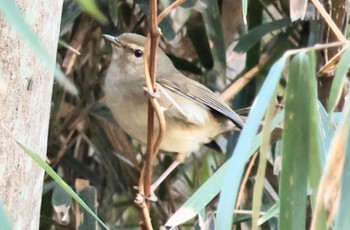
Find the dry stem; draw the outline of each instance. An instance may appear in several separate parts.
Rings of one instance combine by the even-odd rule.
[[[149,96],[148,105],[148,122],[147,145],[147,150],[145,163],[142,169],[139,184],[139,193],[141,194],[136,197],[135,201],[142,209],[145,225],[147,229],[152,229],[151,219],[149,213],[150,203],[144,199],[142,195],[148,197],[151,195],[150,186],[151,188],[152,168],[153,162],[158,152],[165,130],[165,120],[163,110],[155,97]],[[179,0],[175,2],[167,8],[162,13],[158,19],[157,16],[157,0],[150,0],[150,7],[151,16],[150,23],[150,31],[147,39],[147,43],[145,49],[145,81],[148,92],[154,93],[157,89],[156,84],[156,71],[157,49],[160,36],[160,32],[157,26],[162,19],[169,14],[171,10],[182,4],[185,0]],[[154,113],[156,113],[159,125],[159,132],[156,140],[154,143]]]

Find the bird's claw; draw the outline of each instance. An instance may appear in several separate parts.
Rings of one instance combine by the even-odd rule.
[[[147,200],[153,202],[157,202],[158,199],[154,192],[154,191],[151,186],[150,193],[150,195],[149,196],[143,195],[145,194],[138,193],[135,199],[135,203],[141,203],[140,200],[142,199]],[[136,190],[139,190],[138,186],[134,186],[135,191]]]
[[[145,86],[144,85],[143,89],[146,93],[147,95],[152,97],[155,98],[159,98],[160,96],[159,90],[156,88],[156,91],[151,91]]]

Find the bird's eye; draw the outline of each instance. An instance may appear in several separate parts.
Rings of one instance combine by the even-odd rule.
[[[135,57],[137,57],[138,58],[143,56],[143,51],[139,49],[136,49],[134,52]]]

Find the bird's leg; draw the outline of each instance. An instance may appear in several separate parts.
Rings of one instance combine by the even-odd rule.
[[[151,190],[154,196],[154,192],[156,188],[158,188],[161,183],[168,177],[170,173],[174,171],[174,169],[181,163],[177,160],[175,160],[162,174],[157,180],[152,183],[150,191]]]
[[[157,187],[168,177],[170,173],[174,171],[175,168],[186,160],[189,154],[190,153],[178,153],[176,158],[173,162],[162,174],[151,186],[151,194],[154,195],[154,192]]]
[[[150,188],[150,194],[148,197],[143,195],[141,196],[150,201],[156,202],[157,201],[157,197],[154,192],[159,186],[174,170],[181,162],[177,160],[175,160],[162,174],[157,180],[153,182]],[[138,190],[138,188],[137,186],[133,187]]]

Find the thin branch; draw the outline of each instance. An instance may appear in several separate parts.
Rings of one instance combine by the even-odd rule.
[[[311,0],[311,1],[317,9],[321,15],[325,20],[326,22],[333,32],[338,39],[338,40],[342,42],[346,42],[346,39],[342,32],[340,30],[330,16],[319,1],[317,0]]]
[[[171,5],[173,7],[165,9],[168,11],[162,13],[163,16],[158,19],[157,16],[157,0],[151,0],[150,3],[150,31],[147,40],[145,51],[144,63],[145,79],[147,90],[149,92],[148,109],[148,121],[147,144],[147,152],[144,166],[142,169],[139,184],[139,194],[134,201],[141,207],[145,223],[147,229],[152,229],[151,219],[149,213],[149,201],[145,200],[143,195],[149,197],[153,191],[150,191],[153,168],[152,169],[153,162],[160,148],[160,144],[162,140],[165,130],[165,125],[166,127],[163,111],[157,100],[158,99],[152,95],[157,93],[156,70],[157,50],[160,36],[160,32],[157,25],[165,16],[169,14],[171,10],[181,4],[185,0],[180,0]],[[157,116],[159,127],[159,132],[156,140],[154,143],[154,112]]]
[[[238,92],[252,80],[255,76],[267,63],[269,59],[270,58],[265,58],[257,65],[251,69],[242,76],[235,82],[224,91],[220,96],[220,100],[227,102],[231,100]]]
[[[237,199],[236,209],[238,209],[241,203],[243,195],[244,189],[248,180],[250,174],[253,166],[254,166],[255,161],[257,156],[258,156],[258,152],[256,152],[251,159],[251,160],[247,169],[244,177],[242,181],[241,185]]]
[[[184,0],[178,0],[174,2],[162,11],[162,12],[158,17],[158,23],[159,23],[167,16],[171,13],[171,11],[178,7],[186,1]]]

